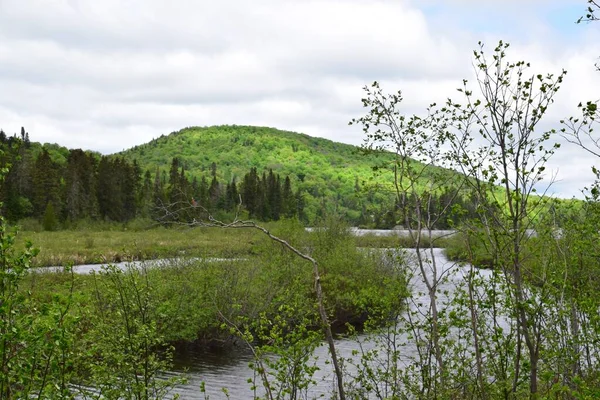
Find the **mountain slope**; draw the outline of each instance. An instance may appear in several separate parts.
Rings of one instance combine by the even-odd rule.
[[[210,176],[212,163],[216,163],[218,179],[229,182],[234,176],[238,181],[254,166],[261,172],[270,169],[284,176],[289,175],[294,188],[299,188],[306,192],[306,211],[310,220],[321,213],[324,203],[329,210],[335,209],[347,215],[349,219],[356,222],[367,209],[370,213],[390,202],[392,175],[389,171],[374,176],[373,167],[388,163],[393,159],[390,153],[378,153],[362,154],[358,147],[271,128],[248,126],[214,126],[186,128],[117,154],[131,160],[136,159],[143,169],[149,169],[153,172],[158,168],[167,171],[173,157],[178,157],[183,163],[189,176]]]

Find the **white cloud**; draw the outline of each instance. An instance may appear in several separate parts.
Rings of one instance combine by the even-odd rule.
[[[428,104],[453,96],[462,79],[472,77],[471,56],[478,40],[484,40],[490,50],[500,37],[512,41],[509,57],[528,59],[536,71],[570,71],[548,119],[548,127],[573,112],[577,102],[600,97],[600,75],[592,66],[600,51],[600,25],[573,25],[582,2],[574,0],[497,1],[301,0],[217,1],[171,0],[0,0],[0,127],[12,134],[25,125],[33,139],[112,153],[189,125],[234,124],[257,124],[277,127],[355,144],[363,142],[360,128],[347,126],[348,121],[363,114],[360,101],[363,86],[379,79],[387,91],[403,90],[406,113],[421,113]],[[582,172],[595,160],[581,156],[576,147],[564,146],[552,167],[557,169],[566,195],[572,194],[589,179]]]

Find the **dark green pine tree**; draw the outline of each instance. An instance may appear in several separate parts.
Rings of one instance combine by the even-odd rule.
[[[292,190],[291,181],[287,175],[283,185],[282,192],[282,206],[281,211],[282,215],[286,218],[293,218],[297,212],[296,199]]]
[[[180,172],[179,174],[180,165],[179,160],[176,156],[172,159],[171,166],[169,172],[169,185],[167,190],[168,196],[168,200],[171,206],[176,207],[174,206],[182,200]]]
[[[115,218],[115,214],[120,206],[118,196],[116,187],[117,183],[113,163],[109,157],[103,156],[100,160],[98,167],[97,182],[97,197],[99,212],[101,218],[107,220]]]
[[[59,227],[59,223],[52,201],[48,202],[43,215],[42,222],[42,226],[45,231],[56,231]]]
[[[16,221],[22,218],[32,215],[33,207],[29,199],[31,196],[31,178],[32,160],[26,153],[25,148],[21,139],[15,135],[8,138],[0,144],[0,167],[9,169],[4,178],[0,190],[0,199],[3,204],[2,212],[9,221]]]
[[[209,211],[212,207],[211,206],[209,192],[209,186],[205,176],[202,176],[199,186],[197,203],[203,208]]]
[[[143,181],[140,187],[139,198],[139,215],[144,218],[147,218],[151,216],[151,212],[153,205],[153,188],[152,175],[149,169],[147,169],[144,174]]]
[[[64,199],[66,218],[73,221],[83,218],[94,218],[98,216],[98,208],[96,190],[96,162],[93,156],[84,152],[80,149],[70,150],[67,160],[65,182],[66,180]]]
[[[273,220],[279,220],[281,208],[281,186],[279,176],[273,173],[271,168],[267,177],[266,184],[266,195],[268,206],[268,219]]]
[[[244,177],[241,186],[241,190],[242,202],[244,206],[248,212],[250,217],[256,217],[258,213],[259,195],[259,188],[260,184],[256,168],[252,168]]]
[[[259,190],[257,194],[258,200],[258,216],[260,220],[264,221],[268,221],[271,215],[271,211],[269,206],[269,202],[267,197],[268,189],[267,177],[265,172],[263,172],[262,177],[259,183]]]
[[[216,175],[213,175],[209,189],[209,196],[211,207],[211,211],[216,210],[222,207],[221,200],[221,190],[220,185],[217,179]]]
[[[135,218],[141,211],[143,203],[142,199],[143,183],[142,169],[135,158],[130,165],[130,179],[132,180],[133,194],[133,203],[134,207],[133,214],[130,218]]]
[[[155,173],[155,174],[152,192],[152,205],[151,209],[150,214],[152,218],[157,219],[161,218],[164,216],[168,201],[167,194],[165,188],[165,184],[159,167],[157,167]]]
[[[181,199],[179,208],[178,208],[177,212],[179,220],[183,222],[191,221],[195,217],[195,213],[191,208],[194,204],[194,202],[191,185],[189,181],[186,176],[184,167],[182,165],[179,177],[179,187]]]
[[[33,207],[33,215],[39,219],[43,216],[49,202],[53,203],[53,211],[57,217],[61,213],[61,209],[58,207],[61,203],[61,169],[60,165],[52,160],[48,151],[44,148],[35,161],[32,172],[32,195],[31,200]]]
[[[118,158],[115,162],[115,169],[118,180],[118,186],[120,193],[120,212],[116,220],[122,222],[135,218],[137,210],[137,193],[140,180],[139,171],[132,165],[122,158]]]
[[[197,203],[199,199],[199,190],[200,188],[198,180],[196,176],[194,176],[191,183],[191,193],[193,198],[196,202]]]
[[[229,211],[235,210],[239,203],[239,194],[238,194],[236,178],[234,176],[232,180],[227,186],[226,192],[226,196],[225,209]]]

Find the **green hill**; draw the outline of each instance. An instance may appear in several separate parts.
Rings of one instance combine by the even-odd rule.
[[[0,200],[3,204],[2,212],[12,222],[32,217],[40,221],[54,216],[62,226],[68,227],[80,220],[103,220],[125,222],[135,218],[157,218],[157,212],[163,204],[178,204],[182,201],[208,206],[212,213],[219,211],[232,212],[240,191],[250,190],[243,194],[245,210],[253,217],[263,220],[279,219],[282,209],[289,218],[294,215],[311,224],[321,216],[333,213],[343,216],[350,224],[369,227],[391,227],[404,219],[393,205],[394,197],[393,154],[388,152],[363,151],[358,147],[271,128],[247,126],[215,126],[186,128],[116,154],[105,156],[92,152],[66,148],[56,145],[31,142],[23,128],[20,139],[17,135],[9,137],[0,131],[0,167],[8,165],[9,171],[0,187]],[[428,204],[435,215],[448,200],[448,193],[433,188],[435,196]],[[427,172],[439,174],[444,182],[459,182],[457,171],[438,169]],[[452,198],[457,206],[473,211],[467,196]],[[422,176],[416,191],[431,190],[429,176]],[[436,223],[438,228],[446,228],[450,221],[445,218]],[[470,218],[465,213],[460,219]],[[247,175],[251,181],[243,182]]]
[[[391,198],[392,173],[388,171],[374,175],[373,167],[388,163],[393,159],[390,153],[376,153],[364,154],[358,147],[273,128],[234,125],[230,126],[196,127],[186,128],[116,154],[131,161],[135,159],[144,170],[168,169],[173,157],[178,157],[191,177],[210,176],[212,163],[216,163],[218,179],[228,181],[235,177],[239,181],[253,166],[260,172],[271,169],[283,176],[289,176],[294,188],[298,188],[305,192],[306,212],[310,221],[320,214],[324,207],[346,215],[351,222],[358,222],[364,212],[372,214],[388,206]]]

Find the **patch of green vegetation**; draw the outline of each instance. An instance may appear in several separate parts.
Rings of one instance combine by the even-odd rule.
[[[274,317],[282,306],[293,307],[298,318],[309,318],[315,327],[319,326],[311,264],[266,237],[263,233],[249,229],[205,229],[174,230],[160,229],[149,231],[157,238],[177,238],[181,234],[195,235],[193,240],[203,241],[207,253],[218,254],[221,248],[232,247],[235,242],[242,242],[246,249],[243,259],[213,261],[209,260],[186,261],[182,259],[173,259],[164,267],[142,268],[141,272],[151,289],[156,321],[161,337],[170,342],[216,342],[229,340],[230,332],[222,327],[224,319],[242,324],[262,316]],[[382,261],[381,253],[364,252],[356,248],[353,238],[341,224],[319,234],[307,232],[297,223],[280,223],[269,227],[270,231],[301,248],[311,249],[310,255],[319,261],[327,309],[334,325],[342,326],[349,322],[360,326],[368,317],[383,318],[387,311],[399,307],[406,291],[402,268],[394,269]],[[38,272],[29,276],[24,286],[42,303],[57,294],[71,290],[71,279],[74,285],[72,289],[77,300],[75,313],[86,315],[98,287],[102,288],[108,276],[104,274],[86,275]],[[113,232],[82,233],[78,246],[84,247],[108,246],[125,237],[118,235],[109,240]]]
[[[408,235],[383,235],[367,234],[355,237],[355,242],[357,247],[366,248],[385,248],[389,249],[406,248],[416,248],[416,236],[417,232],[415,232],[415,236],[412,237]],[[419,247],[424,248],[434,247],[441,248],[446,248],[451,241],[449,240],[452,236],[451,235],[440,237],[432,237],[431,241],[425,232],[423,232],[419,243]]]
[[[171,228],[158,227],[142,231],[120,230],[71,230],[51,232],[22,232],[17,238],[17,247],[22,248],[29,239],[39,250],[39,254],[33,261],[33,266],[50,266],[91,264],[178,257],[243,257],[253,255],[260,251],[258,246],[266,240],[259,233],[248,230],[223,230],[204,228]]]

